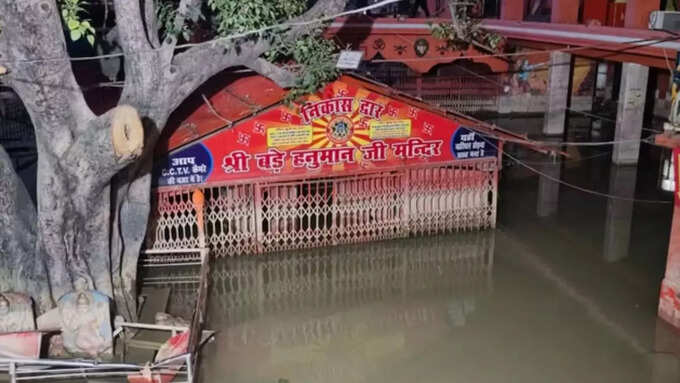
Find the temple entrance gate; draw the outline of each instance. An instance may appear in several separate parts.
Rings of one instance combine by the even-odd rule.
[[[260,253],[389,239],[495,227],[498,171],[498,157],[489,157],[480,159],[454,161],[447,164],[346,176],[284,181],[268,181],[257,183],[230,183],[202,188],[205,198],[204,210],[206,239],[213,253],[219,256]],[[191,194],[194,189],[157,190],[154,196],[154,208],[149,229],[146,248],[156,250],[198,247],[198,231],[195,208],[191,202]]]

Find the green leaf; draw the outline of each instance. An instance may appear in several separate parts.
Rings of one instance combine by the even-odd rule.
[[[89,21],[86,20],[81,23],[81,25],[85,28],[89,28],[87,29],[91,28],[91,26],[89,22]]]
[[[77,20],[73,19],[69,19],[67,23],[68,28],[72,31],[80,27],[80,23]]]
[[[76,41],[80,39],[82,37],[82,33],[79,30],[75,29],[77,30],[72,30],[70,33],[70,37],[72,41]]]
[[[95,38],[95,36],[93,35],[87,35],[87,41],[91,44],[89,45],[94,46]]]

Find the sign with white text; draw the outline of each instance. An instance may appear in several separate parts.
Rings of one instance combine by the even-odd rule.
[[[444,164],[452,161],[497,156],[496,141],[480,134],[442,115],[339,80],[328,85],[317,93],[306,97],[301,103],[289,106],[280,105],[205,138],[199,143],[173,153],[159,166],[156,174],[158,186],[170,186],[200,183],[215,183],[272,178],[321,177],[355,174],[359,172],[387,170],[413,166]]]

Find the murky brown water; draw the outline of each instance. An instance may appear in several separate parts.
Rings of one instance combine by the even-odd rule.
[[[680,338],[656,319],[656,306],[668,240],[671,206],[612,201],[542,181],[534,174],[518,165],[505,168],[501,182],[498,227],[495,231],[464,233],[304,251],[256,257],[216,261],[209,307],[209,328],[219,331],[215,342],[205,346],[200,380],[207,382],[310,382],[680,382],[680,364],[668,344]],[[660,192],[656,186],[658,151],[644,148],[640,169],[612,169],[605,148],[574,153],[590,160],[565,162],[562,166],[540,164],[548,159],[517,150],[512,153],[547,173],[586,188],[637,198],[670,200],[671,196]],[[180,312],[193,299],[190,284],[176,290],[173,310]]]

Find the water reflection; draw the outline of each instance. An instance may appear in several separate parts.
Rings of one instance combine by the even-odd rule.
[[[239,260],[226,259],[218,263],[215,269],[210,317],[211,325],[225,330],[217,342],[217,352],[213,355],[219,362],[206,361],[209,376],[248,374],[249,380],[284,378],[296,382],[363,382],[386,368],[385,364],[407,357],[452,327],[464,325],[476,306],[476,298],[487,294],[490,288],[494,234],[489,232],[430,238],[426,240],[402,240],[336,248],[317,249],[267,258]]]
[[[554,162],[548,162],[535,165],[536,169],[540,172],[552,178],[552,179],[540,175],[539,180],[537,202],[537,216],[543,218],[552,216],[557,212],[559,204],[559,199],[560,183],[555,181],[561,179],[562,167],[562,163],[561,159],[556,158]]]
[[[427,238],[398,240],[340,247],[313,249],[275,255],[218,259],[213,263],[208,314],[208,327],[219,331],[216,341],[203,356],[204,381],[215,381],[216,377],[230,376],[234,381],[273,382],[282,377],[292,382],[363,382],[399,360],[413,356],[448,332],[466,325],[482,303],[479,299],[488,296],[492,288],[491,279],[496,232],[488,231]],[[171,313],[181,315],[191,310],[195,297],[197,269],[156,269],[146,272],[145,284],[172,287]]]
[[[440,295],[448,297],[455,295],[463,297],[485,291],[489,285],[493,250],[493,232],[479,232],[429,238],[425,241],[410,239],[334,248],[313,249],[274,256],[217,260],[212,277],[211,299],[219,303],[220,314],[211,312],[211,318],[221,325],[232,326],[241,322],[272,314],[284,314],[314,309],[349,307],[375,302],[398,299],[402,301]]]
[[[623,199],[608,199],[607,206],[604,233],[604,259],[609,262],[615,262],[628,257],[631,238],[631,232],[634,206],[634,202]],[[634,198],[635,194],[637,171],[637,167],[633,166],[623,166],[611,165],[609,184],[609,193],[623,198],[630,199]]]
[[[141,282],[144,289],[155,288],[169,288],[171,292],[168,303],[167,311],[173,315],[188,319],[192,318],[196,303],[199,284],[200,272],[200,266],[168,266],[166,267],[149,267],[141,269]]]

